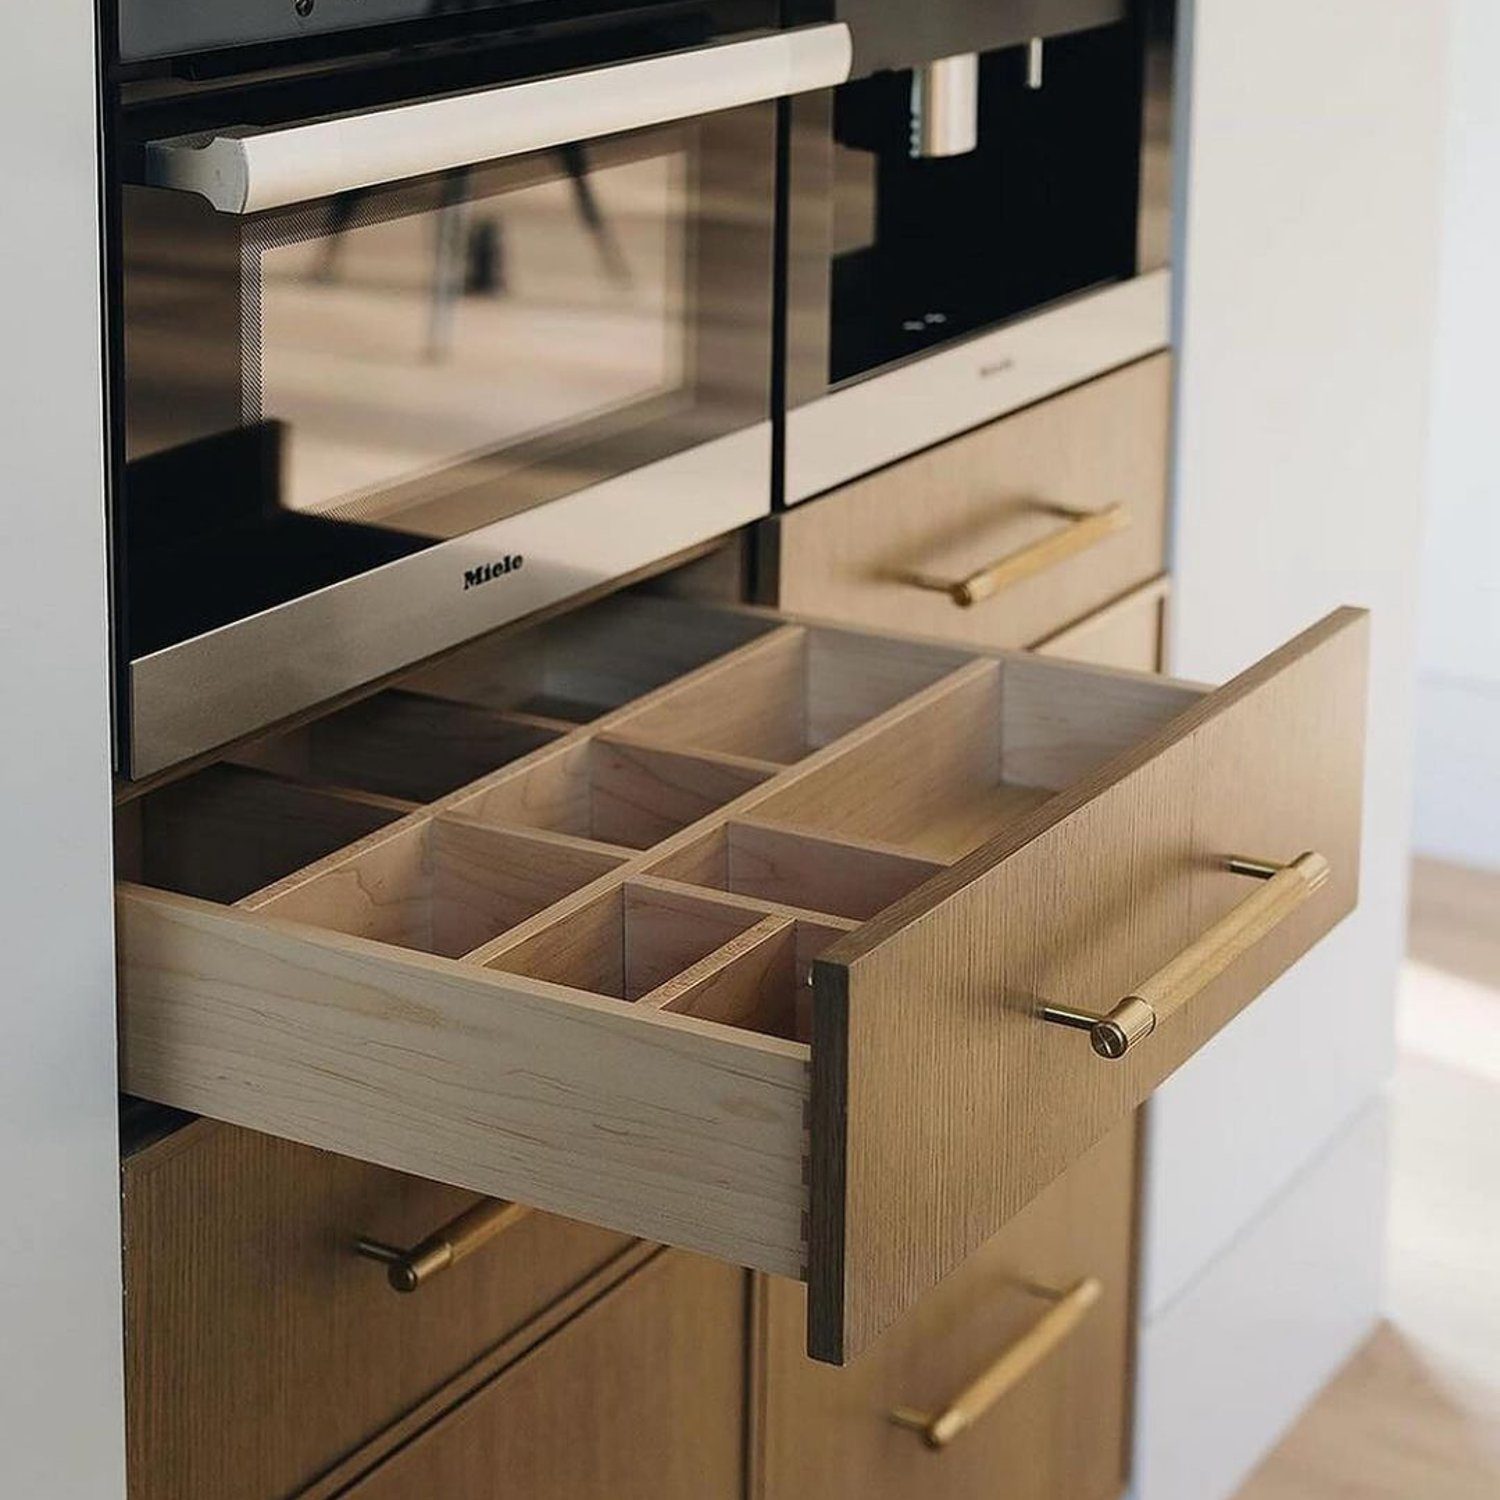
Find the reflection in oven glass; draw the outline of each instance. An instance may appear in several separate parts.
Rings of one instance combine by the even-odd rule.
[[[245,365],[245,419],[283,424],[282,506],[371,524],[399,520],[401,529],[428,535],[455,535],[474,523],[451,472],[456,465],[477,466],[465,479],[488,486],[485,520],[494,517],[493,483],[534,457],[549,435],[571,437],[645,401],[683,391],[687,375],[684,162],[679,154],[660,154],[586,170],[580,154],[563,153],[567,171],[493,196],[475,195],[462,172],[431,185],[427,210],[383,217],[350,193],[298,218],[290,241],[258,249],[258,276],[246,279],[247,295],[259,298],[260,358]]]

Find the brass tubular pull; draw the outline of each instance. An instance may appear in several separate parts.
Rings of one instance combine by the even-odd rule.
[[[404,1293],[414,1292],[440,1272],[449,1268],[476,1251],[529,1215],[529,1207],[504,1200],[486,1199],[476,1204],[441,1227],[414,1247],[405,1249],[364,1237],[356,1241],[355,1249],[359,1255],[386,1265],[388,1282],[394,1290]]]
[[[1306,851],[1285,866],[1233,856],[1224,866],[1231,872],[1262,881],[1262,885],[1104,1015],[1053,1005],[1043,1006],[1041,1016],[1048,1022],[1089,1032],[1093,1050],[1104,1059],[1119,1059],[1153,1032],[1158,1023],[1182,1008],[1325,884],[1331,869],[1324,855]]]
[[[1044,508],[1069,519],[1067,525],[957,581],[916,574],[908,575],[906,581],[919,588],[946,593],[957,606],[968,608],[989,598],[1008,587],[1061,562],[1129,526],[1131,518],[1125,505],[1114,504],[1096,511],[1053,505]]]
[[[1050,1293],[1054,1300],[1051,1308],[990,1366],[940,1411],[928,1412],[900,1406],[890,1413],[891,1422],[917,1433],[929,1448],[942,1449],[975,1423],[1002,1398],[1031,1374],[1077,1327],[1102,1295],[1102,1283],[1091,1276],[1064,1293]]]

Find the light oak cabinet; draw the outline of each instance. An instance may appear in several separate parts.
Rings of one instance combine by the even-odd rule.
[[[298,1492],[424,1401],[442,1396],[508,1341],[540,1338],[551,1312],[591,1281],[625,1274],[637,1256],[631,1239],[543,1214],[522,1216],[471,1257],[442,1271],[410,1296],[394,1291],[382,1266],[356,1253],[361,1239],[415,1247],[474,1203],[472,1194],[232,1127],[199,1120],[131,1153],[125,1161],[123,1192],[129,1479],[130,1500],[265,1500]]]
[[[1135,590],[1083,620],[1069,626],[1031,648],[1039,654],[1085,663],[1146,672],[1158,672],[1165,668],[1166,616],[1171,589],[1167,578],[1159,578]]]
[[[1161,353],[901,461],[783,514],[759,528],[759,597],[791,612],[879,629],[894,628],[980,647],[1028,647],[1159,576],[1165,569],[1172,361]]]
[[[565,653],[510,634],[402,690],[475,710],[476,734],[505,716],[547,738],[523,754],[431,801],[361,791],[350,765],[239,769],[191,815],[192,839],[219,837],[221,867],[236,860],[250,808],[257,879],[279,851],[277,798],[287,795],[295,866],[310,786],[333,808],[373,804],[395,821],[230,903],[149,884],[152,869],[174,870],[172,822],[141,806],[142,881],[120,886],[122,1073],[132,1093],[271,1134],[808,1283],[808,1348],[819,1360],[849,1361],[1099,1140],[1354,904],[1365,621],[1338,612],[1223,688],[628,596],[568,621]],[[421,771],[422,742],[393,736],[395,773]],[[712,660],[683,668],[683,642],[714,641]],[[1322,859],[1275,873],[1306,850]]]
[[[743,1492],[742,1410],[744,1399],[747,1277],[721,1264],[670,1251],[659,1256],[454,1409],[341,1494],[352,1500],[416,1500],[439,1496],[462,1500],[737,1500]]]
[[[908,1500],[915,1495],[937,1500],[1112,1500],[1124,1488],[1127,1421],[1127,1367],[1135,1172],[1135,1126],[1132,1120],[1095,1146],[997,1236],[899,1321],[852,1367],[837,1371],[808,1360],[802,1350],[805,1292],[791,1282],[767,1281],[758,1313],[765,1353],[759,1405],[763,1435],[762,1461],[753,1500]]]

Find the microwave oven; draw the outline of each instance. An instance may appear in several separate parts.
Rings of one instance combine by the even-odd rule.
[[[822,0],[824,13],[847,20],[854,38],[851,77],[843,86],[792,101],[788,202],[789,260],[781,501],[792,505],[938,441],[1159,349],[1168,342],[1172,143],[1170,133],[1175,5],[1169,0],[1020,0],[1012,6],[941,0],[919,7],[890,6],[875,0]]]
[[[558,0],[447,4],[442,0],[319,0],[298,29],[298,6],[123,0],[108,105],[112,239],[112,526],[121,772],[139,779],[336,697],[508,621],[638,570],[765,514],[771,507],[776,173],[782,99],[847,77],[851,43],[842,23],[781,27],[776,0],[587,4]]]

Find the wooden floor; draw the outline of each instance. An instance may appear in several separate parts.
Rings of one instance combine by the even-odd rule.
[[[1414,874],[1412,923],[1399,1022],[1401,1056],[1395,1088],[1393,1195],[1389,1235],[1389,1317],[1239,1493],[1237,1500],[1500,1500],[1500,877],[1419,863]]]

